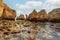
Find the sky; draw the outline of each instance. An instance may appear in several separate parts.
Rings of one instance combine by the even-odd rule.
[[[40,10],[44,9],[48,12],[50,12],[52,10],[56,8],[60,8],[60,0],[3,0],[3,2],[9,6],[11,8],[15,10],[16,10],[16,15],[19,16],[20,14],[24,14],[25,15],[26,14],[30,14],[35,8],[37,12],[42,11]]]

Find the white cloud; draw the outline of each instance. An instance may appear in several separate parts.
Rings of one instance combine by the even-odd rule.
[[[42,5],[42,2],[36,1],[28,1],[24,4],[16,4],[16,7],[20,9],[27,9],[39,7]]]
[[[31,8],[33,8],[37,10],[38,11],[42,9],[46,9],[48,13],[49,12],[53,9],[58,8],[60,8],[60,0],[46,0],[44,3],[40,1],[28,1],[24,4],[16,4],[16,7],[20,9],[25,9],[31,10]],[[22,12],[20,11],[17,12],[20,13],[24,14],[22,10]],[[37,9],[38,6],[40,8],[41,6],[41,9]],[[28,14],[30,13],[29,11]],[[26,11],[27,11],[28,10],[26,10]],[[26,14],[27,14],[27,13],[26,12]]]
[[[60,5],[60,0],[46,0],[47,3],[55,4],[59,3]]]
[[[48,10],[48,12],[52,10],[52,9],[59,8],[60,6],[60,0],[46,0],[42,7],[43,8],[47,10]]]
[[[20,16],[18,15],[22,14],[24,13],[20,10],[15,11],[17,12],[17,16]]]

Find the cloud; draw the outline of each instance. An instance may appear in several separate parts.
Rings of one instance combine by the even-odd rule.
[[[46,0],[42,7],[43,8],[47,10],[48,12],[52,10],[52,9],[59,8],[60,6],[60,0]]]
[[[22,14],[24,13],[20,10],[15,11],[18,13],[15,15],[20,16],[18,15]]]
[[[24,10],[25,9],[27,11],[26,9],[30,10],[35,9],[38,11],[40,11],[42,9],[46,9],[47,12],[49,12],[54,9],[56,8],[60,8],[60,0],[46,0],[45,2],[37,1],[28,1],[24,4],[16,4],[16,8],[23,9]],[[22,13],[23,15],[24,13],[24,11],[20,12],[22,11],[19,12],[18,10],[18,13]],[[29,14],[31,12],[29,11],[24,14],[27,14]],[[39,8],[39,9],[38,10],[38,8]]]
[[[24,4],[16,4],[16,7],[20,9],[27,9],[39,7],[42,5],[42,2],[36,1],[28,1]]]
[[[60,0],[46,0],[46,3],[54,4],[58,4],[59,3],[60,5]]]

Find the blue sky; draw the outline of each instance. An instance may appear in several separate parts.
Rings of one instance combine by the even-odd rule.
[[[21,14],[28,14],[34,10],[35,8],[37,12],[38,12],[43,9],[44,9],[48,12],[52,10],[52,9],[59,8],[60,8],[60,0],[3,0],[4,4],[5,3],[11,8],[15,10],[16,10],[17,17],[18,16]]]

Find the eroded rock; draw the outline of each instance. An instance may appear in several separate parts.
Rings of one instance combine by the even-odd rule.
[[[17,20],[24,20],[25,18],[23,14],[21,14],[18,18],[17,16]]]

